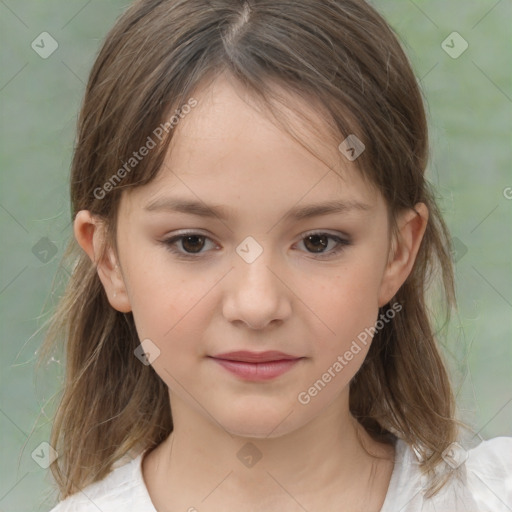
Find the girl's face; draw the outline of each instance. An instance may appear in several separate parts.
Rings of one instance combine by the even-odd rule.
[[[372,336],[367,335],[378,319],[378,308],[388,302],[405,279],[408,270],[388,261],[389,242],[386,206],[382,196],[363,182],[354,166],[338,150],[336,143],[329,147],[327,136],[299,130],[331,165],[331,169],[241,99],[243,92],[219,78],[210,89],[194,94],[199,104],[177,125],[168,156],[159,176],[149,184],[123,193],[118,222],[118,269],[113,267],[107,291],[112,305],[122,311],[132,311],[140,339],[156,372],[168,384],[174,415],[179,404],[234,434],[257,437],[273,437],[298,428],[332,407],[347,410],[348,384],[364,360]],[[299,359],[282,374],[261,381],[236,375],[211,356],[234,351],[279,351]],[[308,105],[297,103],[297,108],[315,114]],[[340,208],[328,212],[323,206],[337,204]]]

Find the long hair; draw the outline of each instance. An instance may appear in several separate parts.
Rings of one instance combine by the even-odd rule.
[[[245,87],[286,130],[288,125],[279,113],[293,95],[317,105],[338,144],[353,133],[365,144],[365,150],[354,163],[366,181],[376,186],[386,200],[391,227],[396,234],[397,214],[421,201],[429,208],[429,219],[412,272],[390,303],[399,303],[404,309],[376,333],[365,361],[350,385],[350,411],[376,440],[401,437],[420,453],[422,470],[434,474],[443,452],[457,436],[453,393],[432,326],[427,299],[428,287],[435,276],[440,280],[447,320],[455,299],[450,237],[425,174],[428,158],[428,129],[422,95],[410,64],[395,34],[377,11],[363,0],[139,0],[132,4],[109,32],[91,70],[79,118],[70,180],[71,220],[79,210],[88,210],[106,221],[109,242],[115,247],[118,203],[124,189],[145,185],[157,175],[173,135],[173,121],[184,115],[197,87],[225,72]],[[62,394],[53,425],[50,442],[60,456],[50,467],[63,498],[106,476],[123,455],[157,447],[173,429],[168,389],[151,366],[142,365],[132,352],[140,344],[131,313],[121,313],[110,307],[94,265],[72,238],[62,259],[73,271],[47,331],[40,359],[53,347],[64,347],[66,370]],[[148,136],[159,143],[137,164],[126,166],[135,151],[148,143]]]

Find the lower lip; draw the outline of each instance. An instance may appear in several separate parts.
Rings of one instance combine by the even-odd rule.
[[[273,379],[289,371],[297,364],[300,359],[284,360],[256,363],[243,362],[212,358],[216,362],[224,368],[235,375],[243,379],[251,381],[263,381]]]

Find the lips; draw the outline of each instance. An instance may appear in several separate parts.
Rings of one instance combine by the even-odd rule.
[[[256,382],[274,379],[286,373],[296,366],[303,357],[298,357],[278,351],[255,352],[245,351],[237,351],[209,356],[209,357],[222,368],[238,378],[247,381],[252,381]]]
[[[210,356],[219,359],[230,361],[234,361],[254,363],[258,363],[288,360],[300,359],[300,357],[295,356],[278,351],[253,352],[249,351],[234,351]]]

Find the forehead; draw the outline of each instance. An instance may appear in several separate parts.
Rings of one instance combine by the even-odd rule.
[[[147,185],[130,190],[122,201],[129,209],[139,209],[163,196],[184,197],[200,202],[223,204],[235,210],[243,208],[255,215],[263,208],[279,211],[302,202],[307,203],[342,199],[376,204],[379,200],[377,191],[364,182],[359,170],[339,152],[338,145],[318,108],[296,97],[287,98],[292,109],[284,108],[285,121],[300,141],[296,140],[264,112],[242,88],[223,76],[208,86],[195,92],[194,97],[198,102],[197,106],[180,120],[176,127],[163,165],[157,177]]]

